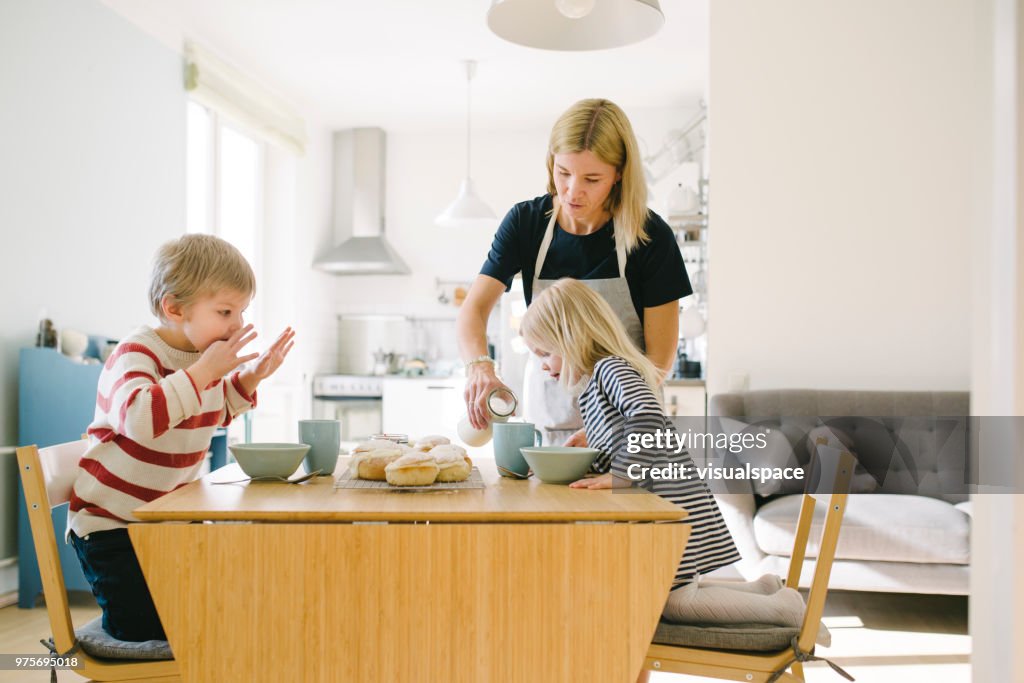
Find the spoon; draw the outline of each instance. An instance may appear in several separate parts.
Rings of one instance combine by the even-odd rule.
[[[289,479],[284,477],[274,476],[268,476],[254,477],[229,481],[223,481],[211,482],[215,485],[232,484],[251,482],[268,481],[277,481],[292,484],[300,484],[312,479],[321,474],[321,470],[315,470],[315,471],[294,479]]]
[[[517,472],[507,469],[500,465],[496,465],[499,472],[509,477],[517,479],[528,479],[530,475],[523,475]]]

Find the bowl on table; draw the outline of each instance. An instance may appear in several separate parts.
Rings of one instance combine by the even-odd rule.
[[[249,443],[247,444],[236,444],[228,446],[244,473],[252,478],[265,477],[277,477],[288,478],[297,470],[311,445],[296,443]]]
[[[567,484],[583,478],[599,453],[598,449],[579,447],[551,446],[543,447],[521,447],[520,451],[536,477],[545,483],[560,484]]]

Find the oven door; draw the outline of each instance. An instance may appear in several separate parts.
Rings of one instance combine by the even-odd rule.
[[[339,420],[341,427],[341,441],[352,443],[368,439],[371,435],[382,433],[382,398],[313,397],[312,410],[314,419],[328,419]]]

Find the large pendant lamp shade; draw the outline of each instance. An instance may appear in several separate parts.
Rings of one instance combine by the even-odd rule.
[[[506,40],[529,47],[553,50],[574,51],[596,50],[614,48],[638,42],[655,34],[665,22],[658,0],[493,0],[486,22],[493,33]]]
[[[497,218],[495,213],[477,194],[470,174],[471,140],[471,118],[470,114],[471,104],[471,83],[475,74],[476,62],[466,61],[467,85],[466,152],[466,175],[460,186],[458,196],[435,220],[436,225],[447,228],[466,227],[477,227],[486,228],[493,227]]]

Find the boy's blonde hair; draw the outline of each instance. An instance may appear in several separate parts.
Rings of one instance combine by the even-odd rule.
[[[646,229],[648,215],[646,186],[639,149],[631,124],[621,108],[607,99],[585,99],[574,104],[558,118],[551,132],[547,157],[548,193],[557,196],[554,180],[554,154],[571,154],[589,150],[603,162],[615,167],[621,175],[621,180],[612,187],[604,208],[612,214],[617,234],[621,236],[627,254],[649,239]]]
[[[629,337],[621,321],[610,306],[602,297],[580,281],[570,278],[561,278],[533,300],[521,322],[520,333],[528,344],[543,351],[560,355],[563,360],[560,382],[566,388],[583,377],[591,375],[597,362],[609,356],[622,357],[636,369],[658,398],[658,390],[663,374],[636,346]]]
[[[200,234],[189,234],[162,245],[155,256],[149,291],[150,306],[153,313],[160,319],[164,318],[161,303],[164,297],[171,296],[181,306],[189,306],[201,297],[214,294],[223,289],[230,289],[251,297],[255,291],[255,276],[249,264],[237,248],[224,240],[210,235]]]

